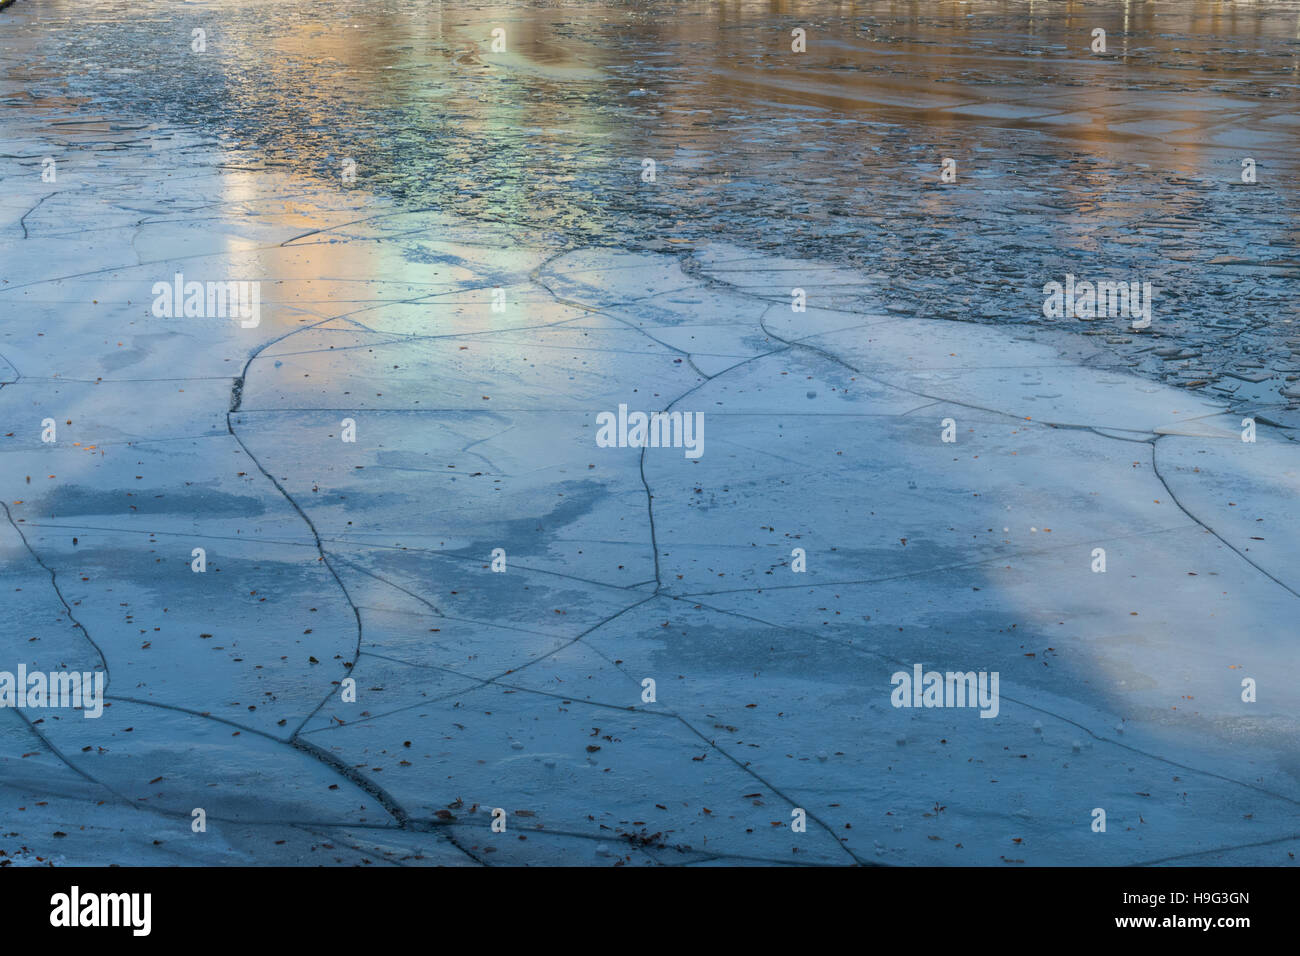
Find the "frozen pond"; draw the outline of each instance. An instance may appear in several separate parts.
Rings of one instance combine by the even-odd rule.
[[[102,717],[10,704],[0,709],[0,847],[16,862],[822,864],[1293,863],[1300,788],[1300,664],[1292,624],[1300,597],[1296,199],[1300,3],[305,3],[20,3],[0,14],[0,590],[7,595],[0,672],[100,672],[109,685]],[[1151,285],[1149,322],[1045,315],[1045,286],[1071,277]],[[667,447],[626,447],[638,413],[674,412]],[[929,672],[968,674],[986,697],[924,696]],[[215,288],[256,310],[211,316]],[[206,286],[189,313],[187,280]]]

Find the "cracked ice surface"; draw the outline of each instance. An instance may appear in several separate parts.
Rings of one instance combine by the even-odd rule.
[[[1091,350],[1021,333],[886,314],[865,275],[703,242],[674,255],[604,247],[556,249],[540,239],[271,174],[229,169],[177,130],[69,133],[78,148],[117,146],[56,185],[17,182],[3,207],[0,354],[0,586],[7,597],[0,669],[105,671],[109,704],[102,719],[36,708],[0,711],[0,809],[8,853],[76,862],[708,863],[1281,863],[1296,846],[1298,660],[1289,623],[1300,598],[1293,499],[1300,453],[1286,431],[1261,425],[1254,445],[1240,441],[1239,409],[1088,363]],[[180,272],[193,279],[249,278],[262,282],[262,324],[153,317],[150,288]],[[974,709],[893,709],[890,676],[912,667],[1000,672],[1000,713],[983,720]],[[705,454],[596,447],[595,415],[618,407],[705,413]],[[790,311],[791,287],[809,289],[808,312]],[[1241,701],[1241,678],[1259,681],[1258,703]],[[1106,808],[1108,833],[1090,832],[1092,808]],[[492,808],[508,811],[507,833],[490,832]],[[208,833],[191,833],[193,808],[207,811]],[[808,572],[791,571],[792,548],[807,550]],[[807,811],[807,833],[790,831],[792,809]],[[1096,547],[1107,550],[1107,573],[1089,571]],[[506,574],[489,569],[495,547],[508,554]],[[40,441],[44,418],[59,425],[55,444]],[[196,547],[207,550],[207,572],[189,567]],[[945,418],[956,422],[957,442],[939,441]]]

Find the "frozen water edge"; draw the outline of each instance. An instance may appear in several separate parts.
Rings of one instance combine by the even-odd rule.
[[[1297,660],[1287,628],[1296,594],[1295,444],[1263,425],[1250,445],[1223,404],[1091,365],[1087,354],[989,328],[892,317],[872,309],[866,277],[712,243],[671,255],[604,248],[570,249],[258,170],[234,170],[180,133],[88,130],[95,164],[50,184],[15,182],[4,207],[0,414],[6,660],[34,669],[106,668],[111,706],[99,721],[55,711],[0,712],[0,800],[9,855],[71,863],[668,863],[743,862],[944,864],[1289,863],[1295,849]],[[261,281],[261,325],[151,316],[151,286],[174,276]],[[596,447],[595,415],[625,405],[705,414],[706,454]],[[892,708],[890,675],[912,667],[1001,673],[1001,710]],[[1259,681],[1259,702],[1241,702],[1241,677]],[[356,679],[360,702],[343,704],[338,682]],[[807,289],[808,312],[790,311],[791,287]],[[192,548],[207,549],[208,573],[190,572]],[[489,831],[493,807],[509,812],[506,834]],[[790,832],[791,808],[807,810],[808,832]],[[1107,810],[1108,832],[1091,832],[1092,808]],[[40,163],[34,136],[9,146]],[[207,810],[208,832],[191,833],[193,808]],[[40,442],[45,417],[58,422],[57,444]],[[357,442],[339,441],[342,418],[356,421]],[[806,549],[808,572],[790,570],[793,548]],[[509,556],[506,574],[488,568],[496,547]],[[1096,547],[1107,550],[1106,574],[1089,570]],[[645,677],[657,680],[657,703],[641,702]],[[507,290],[505,313],[490,309],[495,287]]]

